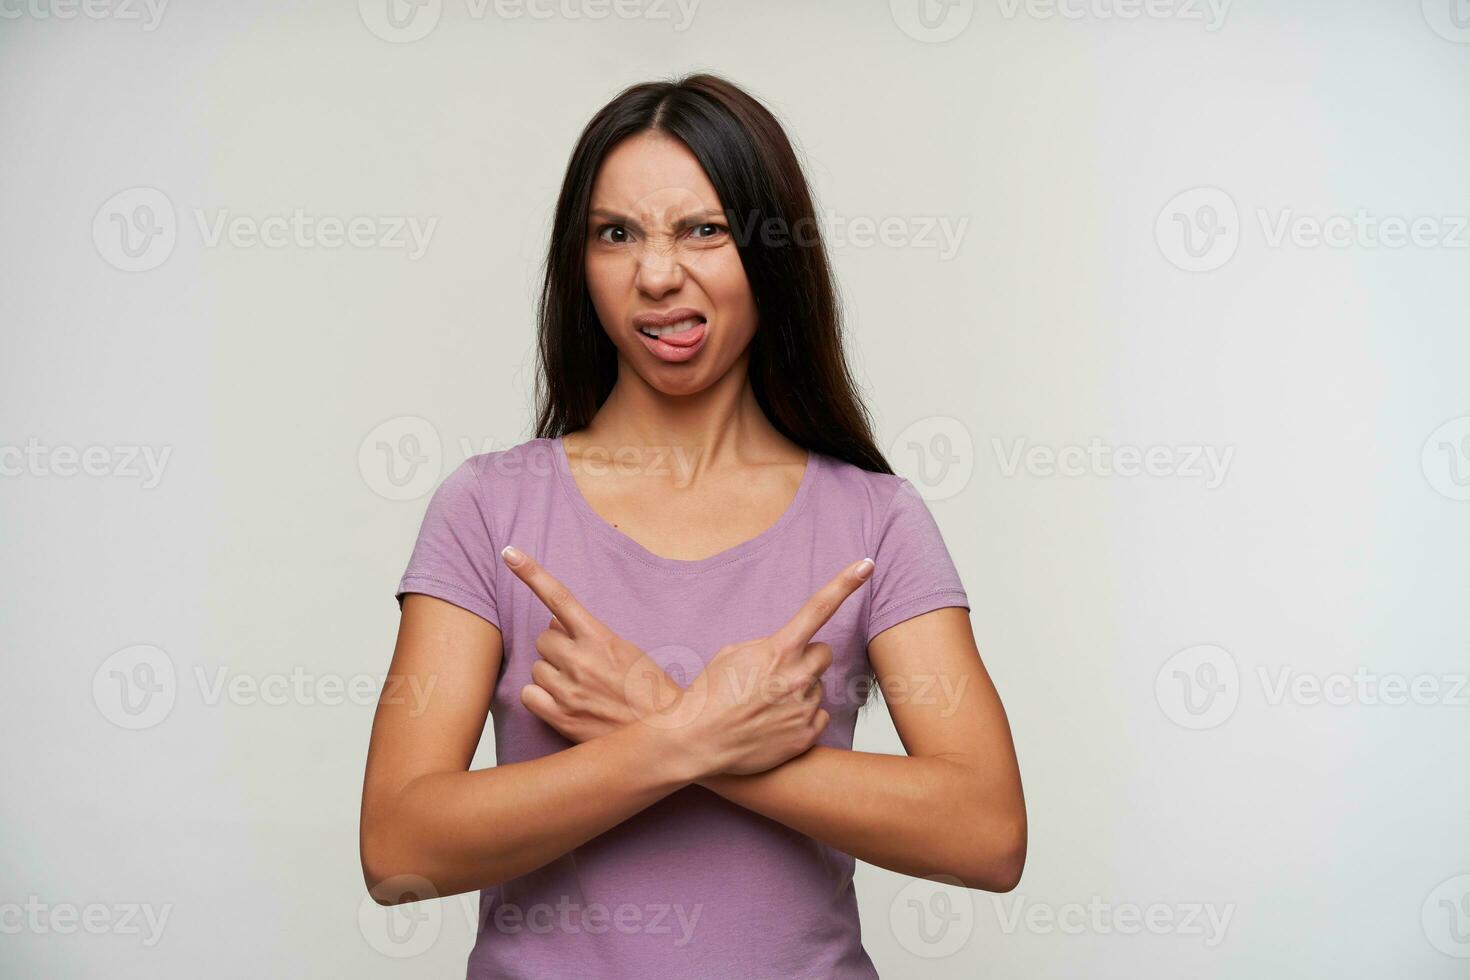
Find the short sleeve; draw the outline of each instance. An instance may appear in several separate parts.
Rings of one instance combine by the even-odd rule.
[[[401,606],[405,593],[420,593],[440,598],[472,612],[499,628],[495,584],[498,556],[494,543],[493,528],[476,468],[477,457],[471,457],[445,478],[430,499],[406,570],[397,586],[396,597]]]
[[[935,609],[950,606],[970,607],[968,598],[937,523],[917,489],[906,479],[902,479],[879,525],[872,556],[875,561],[866,638],[869,643],[879,633],[906,620]]]

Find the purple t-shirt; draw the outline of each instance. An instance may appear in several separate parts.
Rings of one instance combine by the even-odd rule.
[[[678,560],[655,555],[597,515],[578,489],[560,439],[535,438],[509,449],[472,456],[445,478],[430,502],[397,596],[413,591],[441,598],[479,615],[500,629],[505,652],[491,707],[498,764],[508,764],[553,754],[574,744],[522,706],[519,694],[538,655],[533,642],[549,623],[550,611],[504,563],[498,551],[510,542],[539,560],[600,621],[642,650],[684,686],[723,645],[771,634],[842,568],[866,555],[875,558],[874,573],[812,638],[830,645],[834,660],[823,677],[828,724],[816,744],[850,750],[858,710],[866,699],[867,644],[877,633],[922,613],[945,606],[969,607],[968,599],[934,518],[916,489],[905,478],[867,471],[830,455],[812,452],[797,495],[779,520],[755,537],[702,560]],[[468,977],[738,978],[871,978],[877,975],[862,945],[853,877],[855,858],[696,785],[683,788],[541,868],[481,891],[478,936],[468,962]]]

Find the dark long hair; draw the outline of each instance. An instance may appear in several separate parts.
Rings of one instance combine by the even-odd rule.
[[[894,472],[873,440],[870,418],[858,395],[843,349],[838,297],[805,177],[789,140],[776,118],[759,102],[728,80],[701,72],[672,81],[642,83],[626,88],[590,120],[573,149],[557,203],[538,308],[537,437],[554,438],[587,426],[612,389],[617,376],[616,350],[599,323],[586,286],[585,253],[591,190],[602,159],[625,137],[657,130],[683,142],[700,162],[732,222],[732,230],[759,316],[759,326],[751,342],[749,377],[756,400],[774,427],[793,442],[875,472]],[[783,229],[786,234],[750,234],[751,229]]]

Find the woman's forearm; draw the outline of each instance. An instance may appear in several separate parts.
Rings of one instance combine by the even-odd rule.
[[[716,774],[696,782],[732,801],[872,864],[912,876],[950,875],[968,887],[1009,892],[1019,879],[1026,852],[1025,812],[1017,791],[998,779],[990,781],[978,760],[945,756],[898,756],[815,746],[803,754],[768,771],[753,775]]]
[[[418,900],[431,896],[404,891],[425,879],[439,897],[485,888],[539,868],[700,777],[697,759],[668,732],[636,722],[591,743],[583,743],[540,758],[478,770],[431,773],[411,780],[370,819],[365,815],[362,831],[363,862],[370,890],[382,905]]]

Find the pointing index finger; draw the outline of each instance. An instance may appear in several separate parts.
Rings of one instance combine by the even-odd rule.
[[[500,552],[507,565],[532,591],[541,600],[572,636],[587,636],[605,627],[580,603],[566,586],[553,576],[535,559],[512,546],[508,546]],[[519,557],[518,563],[512,561],[512,557]]]
[[[794,649],[803,650],[811,641],[813,636],[831,617],[848,597],[867,580],[874,566],[871,558],[866,558],[846,568],[811,596],[791,619],[773,635],[773,639]]]

